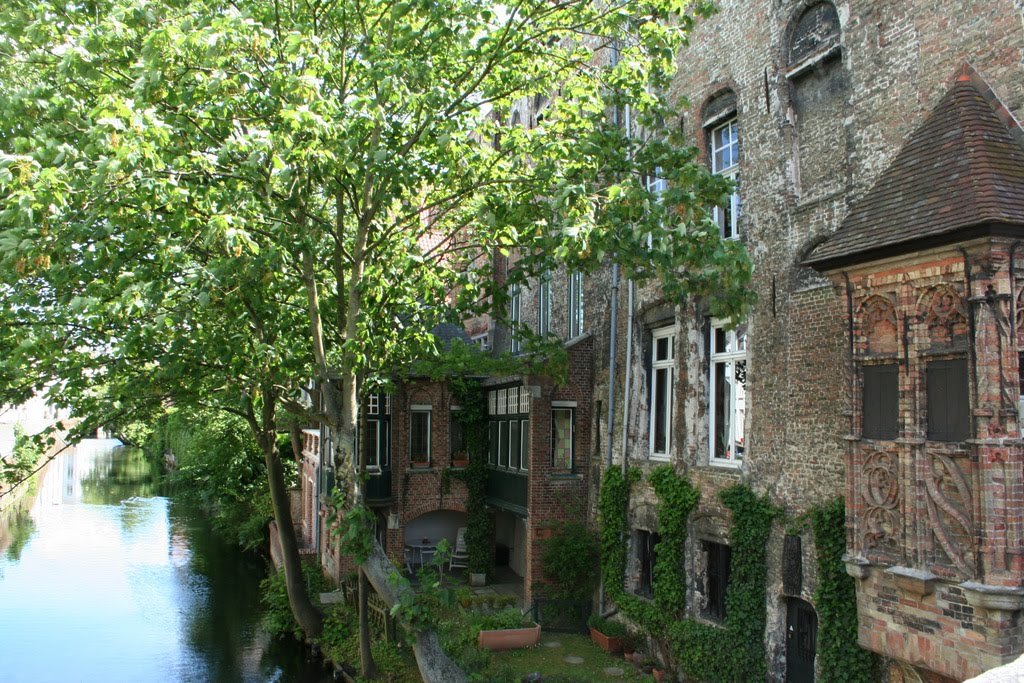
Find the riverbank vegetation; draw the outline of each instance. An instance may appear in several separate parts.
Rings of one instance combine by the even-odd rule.
[[[0,490],[18,484],[28,476],[36,467],[43,454],[43,449],[28,435],[20,424],[15,424],[14,429],[14,443],[11,455],[6,458],[0,458]]]
[[[171,408],[156,420],[149,430],[136,426],[129,429],[132,436],[140,441],[149,456],[163,458],[168,452],[173,454],[175,465],[170,474],[172,495],[187,499],[207,512],[214,529],[224,537],[247,549],[263,548],[267,539],[267,525],[273,518],[273,509],[267,484],[267,473],[264,458],[248,427],[241,418],[220,411]],[[284,442],[282,462],[286,485],[294,485],[297,475],[295,460],[289,456],[292,448]]]

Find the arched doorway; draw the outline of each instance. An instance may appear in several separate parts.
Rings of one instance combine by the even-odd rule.
[[[786,657],[786,683],[813,683],[817,633],[817,615],[812,605],[795,597],[787,600]]]

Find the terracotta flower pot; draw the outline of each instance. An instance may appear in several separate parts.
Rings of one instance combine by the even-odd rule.
[[[656,668],[654,668],[652,673],[655,681],[663,681],[666,677],[666,671]]]
[[[535,646],[539,643],[541,628],[539,624],[534,624],[534,626],[516,629],[490,630],[479,631],[478,644],[481,649],[487,649],[493,651],[501,651]]]
[[[600,646],[604,651],[611,653],[619,653],[622,649],[622,637],[608,636],[596,629],[591,627],[590,632],[592,641]]]

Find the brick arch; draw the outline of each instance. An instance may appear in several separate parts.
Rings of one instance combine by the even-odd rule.
[[[887,296],[876,294],[866,298],[861,304],[856,315],[855,324],[861,346],[860,350],[863,354],[871,356],[878,355],[896,355],[899,350],[899,326],[896,308],[892,300]]]
[[[469,514],[464,504],[456,501],[446,501],[440,505],[436,502],[422,502],[403,511],[401,521],[403,526],[423,515],[434,512],[448,511]]]
[[[837,24],[837,42],[841,44],[843,31],[842,19],[834,3],[829,0],[801,0],[794,5],[785,26],[780,43],[779,63],[787,68],[820,51],[828,49],[828,45],[814,47],[796,55],[793,54],[793,45],[798,36],[802,21],[814,10],[820,8],[826,14],[831,14],[830,18],[834,18]]]
[[[945,283],[927,288],[919,297],[917,306],[919,330],[930,350],[962,350],[967,348],[969,336],[966,302],[963,297],[952,285]]]
[[[709,146],[704,123],[714,111],[713,105],[722,98],[731,96],[733,100],[733,108],[737,117],[741,122],[741,158],[742,156],[742,108],[740,104],[738,84],[731,79],[711,83],[706,91],[708,95],[704,98],[698,110],[698,119],[694,124],[694,140],[699,150],[704,164],[710,165],[711,161]]]

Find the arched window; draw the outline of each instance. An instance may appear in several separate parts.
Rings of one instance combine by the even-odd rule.
[[[790,68],[796,67],[807,60],[834,52],[839,45],[841,34],[839,18],[835,8],[830,2],[822,2],[806,8],[789,30],[788,63]]]
[[[829,2],[818,2],[804,8],[790,23],[785,36],[785,75],[788,85],[787,119],[795,126],[796,137],[793,152],[794,188],[797,195],[809,200],[840,190],[846,176],[846,158],[844,122],[848,117],[848,79],[843,66],[841,43],[842,38],[840,19],[834,5]]]
[[[739,216],[739,185],[740,179],[739,158],[739,129],[735,93],[731,90],[725,90],[711,98],[703,107],[703,127],[705,132],[707,148],[712,172],[726,177],[736,182],[736,187],[725,205],[714,207],[714,218],[723,237],[727,239],[737,238],[739,234],[737,220]]]

